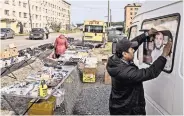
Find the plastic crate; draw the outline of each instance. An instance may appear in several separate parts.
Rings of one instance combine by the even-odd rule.
[[[30,109],[29,108],[28,115],[53,115],[54,114],[54,110],[56,106],[56,97],[53,96],[51,97],[47,100],[40,100],[36,103],[34,103]],[[30,101],[28,105],[28,108],[32,103],[32,101]]]
[[[85,82],[96,82],[96,68],[87,68],[85,67],[83,71],[83,76],[82,81]]]

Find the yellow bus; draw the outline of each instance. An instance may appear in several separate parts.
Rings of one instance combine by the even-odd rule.
[[[107,29],[106,23],[104,21],[90,20],[86,20],[85,22],[84,20],[83,35],[83,44],[90,44],[88,43],[98,44],[105,45],[105,44],[107,40],[106,27]]]

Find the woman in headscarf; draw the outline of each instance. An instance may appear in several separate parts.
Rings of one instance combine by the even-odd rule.
[[[60,35],[60,36],[56,38],[55,43],[55,57],[58,58],[60,57],[60,55],[64,54],[66,50],[68,47],[68,43],[66,37],[64,35]]]

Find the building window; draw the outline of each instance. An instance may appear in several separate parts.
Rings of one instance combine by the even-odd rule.
[[[24,23],[24,27],[26,27],[26,23]]]
[[[12,5],[15,6],[15,0],[12,0]]]
[[[130,12],[130,16],[131,15],[134,13]]]
[[[5,15],[9,16],[9,10],[5,10],[4,13]]]
[[[133,10],[133,8],[130,8],[130,10]]]
[[[38,19],[38,15],[36,15],[36,19]]]
[[[138,8],[135,8],[135,10],[138,10]]]
[[[5,0],[4,2],[5,4],[9,4],[9,0]]]
[[[27,18],[27,13],[24,13],[24,18]]]
[[[21,12],[19,12],[19,16],[21,19]]]
[[[135,16],[137,13],[138,12],[135,12]]]
[[[41,11],[41,7],[40,6],[39,11]]]
[[[38,11],[38,6],[36,6],[36,11]]]
[[[13,11],[13,15],[15,18],[16,14],[15,16],[15,11]]]
[[[21,1],[19,1],[19,6],[21,6]]]
[[[26,8],[27,4],[28,3],[23,3],[23,7]]]

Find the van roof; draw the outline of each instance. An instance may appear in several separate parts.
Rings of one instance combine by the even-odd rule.
[[[141,6],[137,14],[134,18],[140,15],[141,14],[143,14],[157,9],[167,6],[180,2],[184,2],[181,0],[176,0],[172,1],[146,1],[142,4],[142,8]]]

